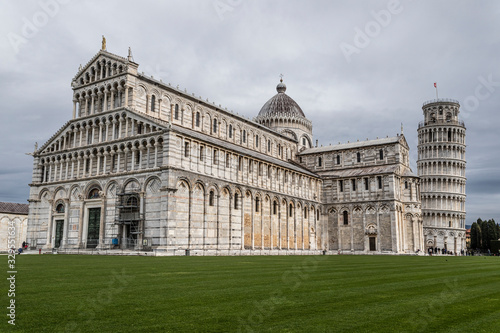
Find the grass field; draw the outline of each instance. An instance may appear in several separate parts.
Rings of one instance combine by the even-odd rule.
[[[0,331],[31,332],[345,332],[500,332],[500,257],[418,257],[396,256],[322,256],[174,257],[76,256],[69,255],[22,255],[16,257],[16,327],[7,324],[7,292],[2,293],[2,306],[5,312]],[[5,277],[3,290],[9,290]]]

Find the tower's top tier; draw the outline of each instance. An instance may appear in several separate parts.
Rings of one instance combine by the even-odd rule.
[[[458,101],[453,99],[440,98],[438,99],[430,100],[425,102],[422,107],[423,112],[424,116],[424,121],[423,125],[444,124],[454,124],[464,126],[463,122],[459,120],[458,116],[460,111],[460,105]]]

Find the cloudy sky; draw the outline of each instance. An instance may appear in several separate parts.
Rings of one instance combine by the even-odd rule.
[[[461,102],[461,116],[467,126],[467,224],[479,218],[500,220],[500,112],[500,68],[498,61],[500,50],[500,4],[497,0],[487,1],[302,1],[281,0],[117,1],[41,0],[37,1],[0,1],[0,161],[0,201],[27,202],[33,159],[25,153],[32,152],[35,143],[44,144],[72,115],[72,92],[70,84],[80,64],[85,65],[101,48],[101,34],[106,36],[108,51],[125,57],[130,46],[139,70],[209,99],[249,118],[256,116],[264,103],[273,95],[281,73],[287,86],[287,94],[296,100],[312,123],[315,137],[323,145],[397,135],[401,130],[401,122],[411,150],[412,168],[416,172],[418,122],[423,120],[421,104],[437,96],[433,84],[437,81],[440,98],[453,98]]]

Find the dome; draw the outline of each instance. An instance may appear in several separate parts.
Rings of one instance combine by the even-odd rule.
[[[280,79],[280,83],[277,85],[276,89],[278,93],[266,102],[259,112],[258,117],[274,116],[279,115],[293,116],[293,115],[305,118],[304,114],[300,107],[292,98],[285,94],[286,89],[286,85]]]

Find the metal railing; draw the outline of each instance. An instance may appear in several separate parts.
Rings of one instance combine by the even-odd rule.
[[[424,102],[423,105],[424,106],[428,104],[436,103],[441,102],[448,102],[460,104],[458,100],[446,98],[439,98],[430,100]]]

